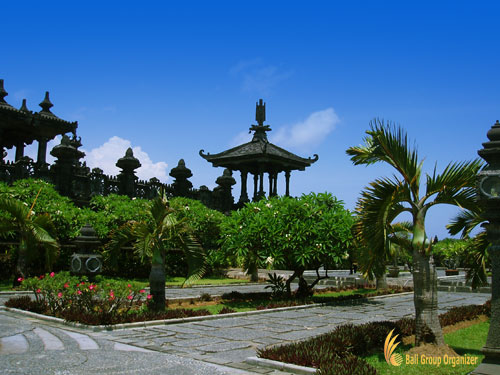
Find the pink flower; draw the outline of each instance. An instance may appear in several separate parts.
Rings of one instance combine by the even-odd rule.
[[[17,280],[19,282],[21,282],[25,279],[23,277],[19,277]]]
[[[145,289],[142,289],[138,292],[141,293],[145,293],[146,292]]]
[[[152,295],[150,294],[147,295],[147,300],[150,300],[152,297]]]
[[[77,294],[80,295],[83,293],[79,290],[77,290]]]
[[[39,287],[36,291],[36,293],[40,293],[41,291],[41,290]]]
[[[131,296],[130,294],[127,298],[130,300],[134,299],[133,298],[132,294]]]
[[[53,273],[52,271],[49,275],[51,276],[49,277],[54,277],[55,275],[54,271]]]
[[[90,289],[88,290],[94,290],[92,289],[96,288],[96,286],[92,284],[90,284],[88,288]]]
[[[109,294],[110,296],[114,298],[114,293],[112,289]]]
[[[64,285],[64,288],[69,288],[69,285],[67,281]]]
[[[62,298],[63,295],[62,292],[60,292],[56,295],[60,298]]]

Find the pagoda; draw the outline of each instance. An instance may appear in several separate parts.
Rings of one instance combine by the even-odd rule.
[[[71,122],[61,119],[52,113],[50,109],[53,105],[50,101],[49,96],[49,92],[46,92],[44,100],[39,104],[42,109],[39,113],[34,113],[27,108],[26,103],[26,99],[24,99],[21,107],[17,109],[8,104],[4,99],[8,94],[4,88],[4,80],[0,78],[0,163],[3,163],[4,149],[16,148],[15,157],[16,162],[23,158],[25,145],[30,145],[35,139],[38,143],[37,166],[41,168],[46,167],[47,142],[53,139],[58,135],[62,135],[70,132],[76,135],[77,122]]]
[[[268,175],[269,188],[268,195],[269,197],[277,195],[277,189],[278,173],[285,172],[285,195],[289,197],[290,179],[291,171],[296,170],[302,171],[317,161],[319,157],[316,153],[313,158],[303,158],[292,153],[269,142],[266,133],[271,130],[270,125],[264,125],[266,118],[266,113],[265,104],[261,98],[256,105],[256,118],[257,125],[250,126],[250,132],[254,131],[252,140],[246,143],[216,154],[204,153],[204,150],[200,150],[199,155],[209,162],[215,167],[223,167],[233,171],[240,171],[241,177],[241,192],[239,202],[241,204],[249,201],[247,189],[247,184],[248,174],[253,175],[253,202],[265,196],[264,187],[264,174]]]

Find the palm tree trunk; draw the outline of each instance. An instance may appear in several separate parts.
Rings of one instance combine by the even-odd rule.
[[[430,255],[426,255],[415,249],[413,250],[413,272],[414,294],[414,301],[416,316],[416,326],[415,345],[417,346],[426,343],[434,343],[438,345],[444,345],[444,339],[438,315],[437,277],[437,275],[434,264],[431,260]]]
[[[376,288],[377,290],[382,289],[387,289],[388,287],[386,276],[385,272],[383,275],[377,276],[376,277]]]
[[[160,312],[165,310],[165,268],[164,264],[155,264],[153,263],[149,277],[150,285],[150,290],[152,297],[152,302],[150,306],[153,311]]]

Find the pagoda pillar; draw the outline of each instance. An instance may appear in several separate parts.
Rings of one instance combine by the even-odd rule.
[[[288,170],[286,171],[285,172],[286,187],[285,196],[290,196],[289,191],[290,175],[290,171]]]
[[[259,182],[259,195],[262,195],[264,191],[263,179],[264,177],[264,172],[261,170],[259,174],[260,181]]]
[[[23,141],[21,141],[16,144],[15,162],[21,159],[24,155],[24,148],[25,146]]]
[[[40,166],[46,164],[47,143],[47,139],[43,138],[42,138],[38,140],[38,147],[37,160],[37,164]]]
[[[257,201],[257,193],[258,179],[258,175],[256,172],[254,175],[254,186],[253,201]]]
[[[274,177],[273,173],[269,172],[268,174],[269,184],[269,197],[272,197],[273,195],[273,183]]]
[[[249,172],[241,170],[243,171],[240,171],[241,175],[241,192],[239,202],[242,203],[248,202],[247,185],[247,177],[248,173]]]

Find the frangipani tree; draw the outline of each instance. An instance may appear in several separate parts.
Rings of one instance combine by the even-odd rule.
[[[438,204],[449,204],[467,208],[473,208],[474,202],[476,176],[481,166],[480,160],[450,163],[440,175],[434,168],[434,174],[425,176],[425,190],[421,192],[422,162],[419,158],[416,150],[409,145],[406,133],[401,127],[376,119],[371,122],[364,145],[350,148],[346,151],[355,165],[368,165],[380,162],[387,163],[395,169],[396,173],[392,178],[381,178],[372,182],[367,190],[376,194],[377,198],[369,208],[370,212],[365,215],[375,218],[376,224],[360,229],[367,230],[363,237],[377,236],[381,242],[385,238],[387,225],[404,211],[412,217],[412,228],[411,245],[413,262],[414,301],[416,317],[416,346],[425,342],[425,325],[432,331],[435,343],[439,345],[445,344],[438,317],[437,277],[432,258],[432,244],[425,231],[425,221],[428,210]]]
[[[307,294],[325,276],[320,276],[319,270],[322,266],[326,269],[336,263],[340,263],[346,254],[352,239],[351,228],[354,220],[351,213],[343,207],[343,203],[328,193],[310,194],[298,198],[284,197],[274,197],[247,204],[241,209],[235,212],[223,222],[221,230],[221,250],[224,255],[242,260],[244,268],[250,273],[260,267],[264,268],[271,262],[274,269],[288,269],[294,271],[286,283],[288,296],[291,294],[290,285],[293,280],[301,277],[306,269],[316,269],[318,278],[310,285],[299,283],[303,288],[300,293]]]

